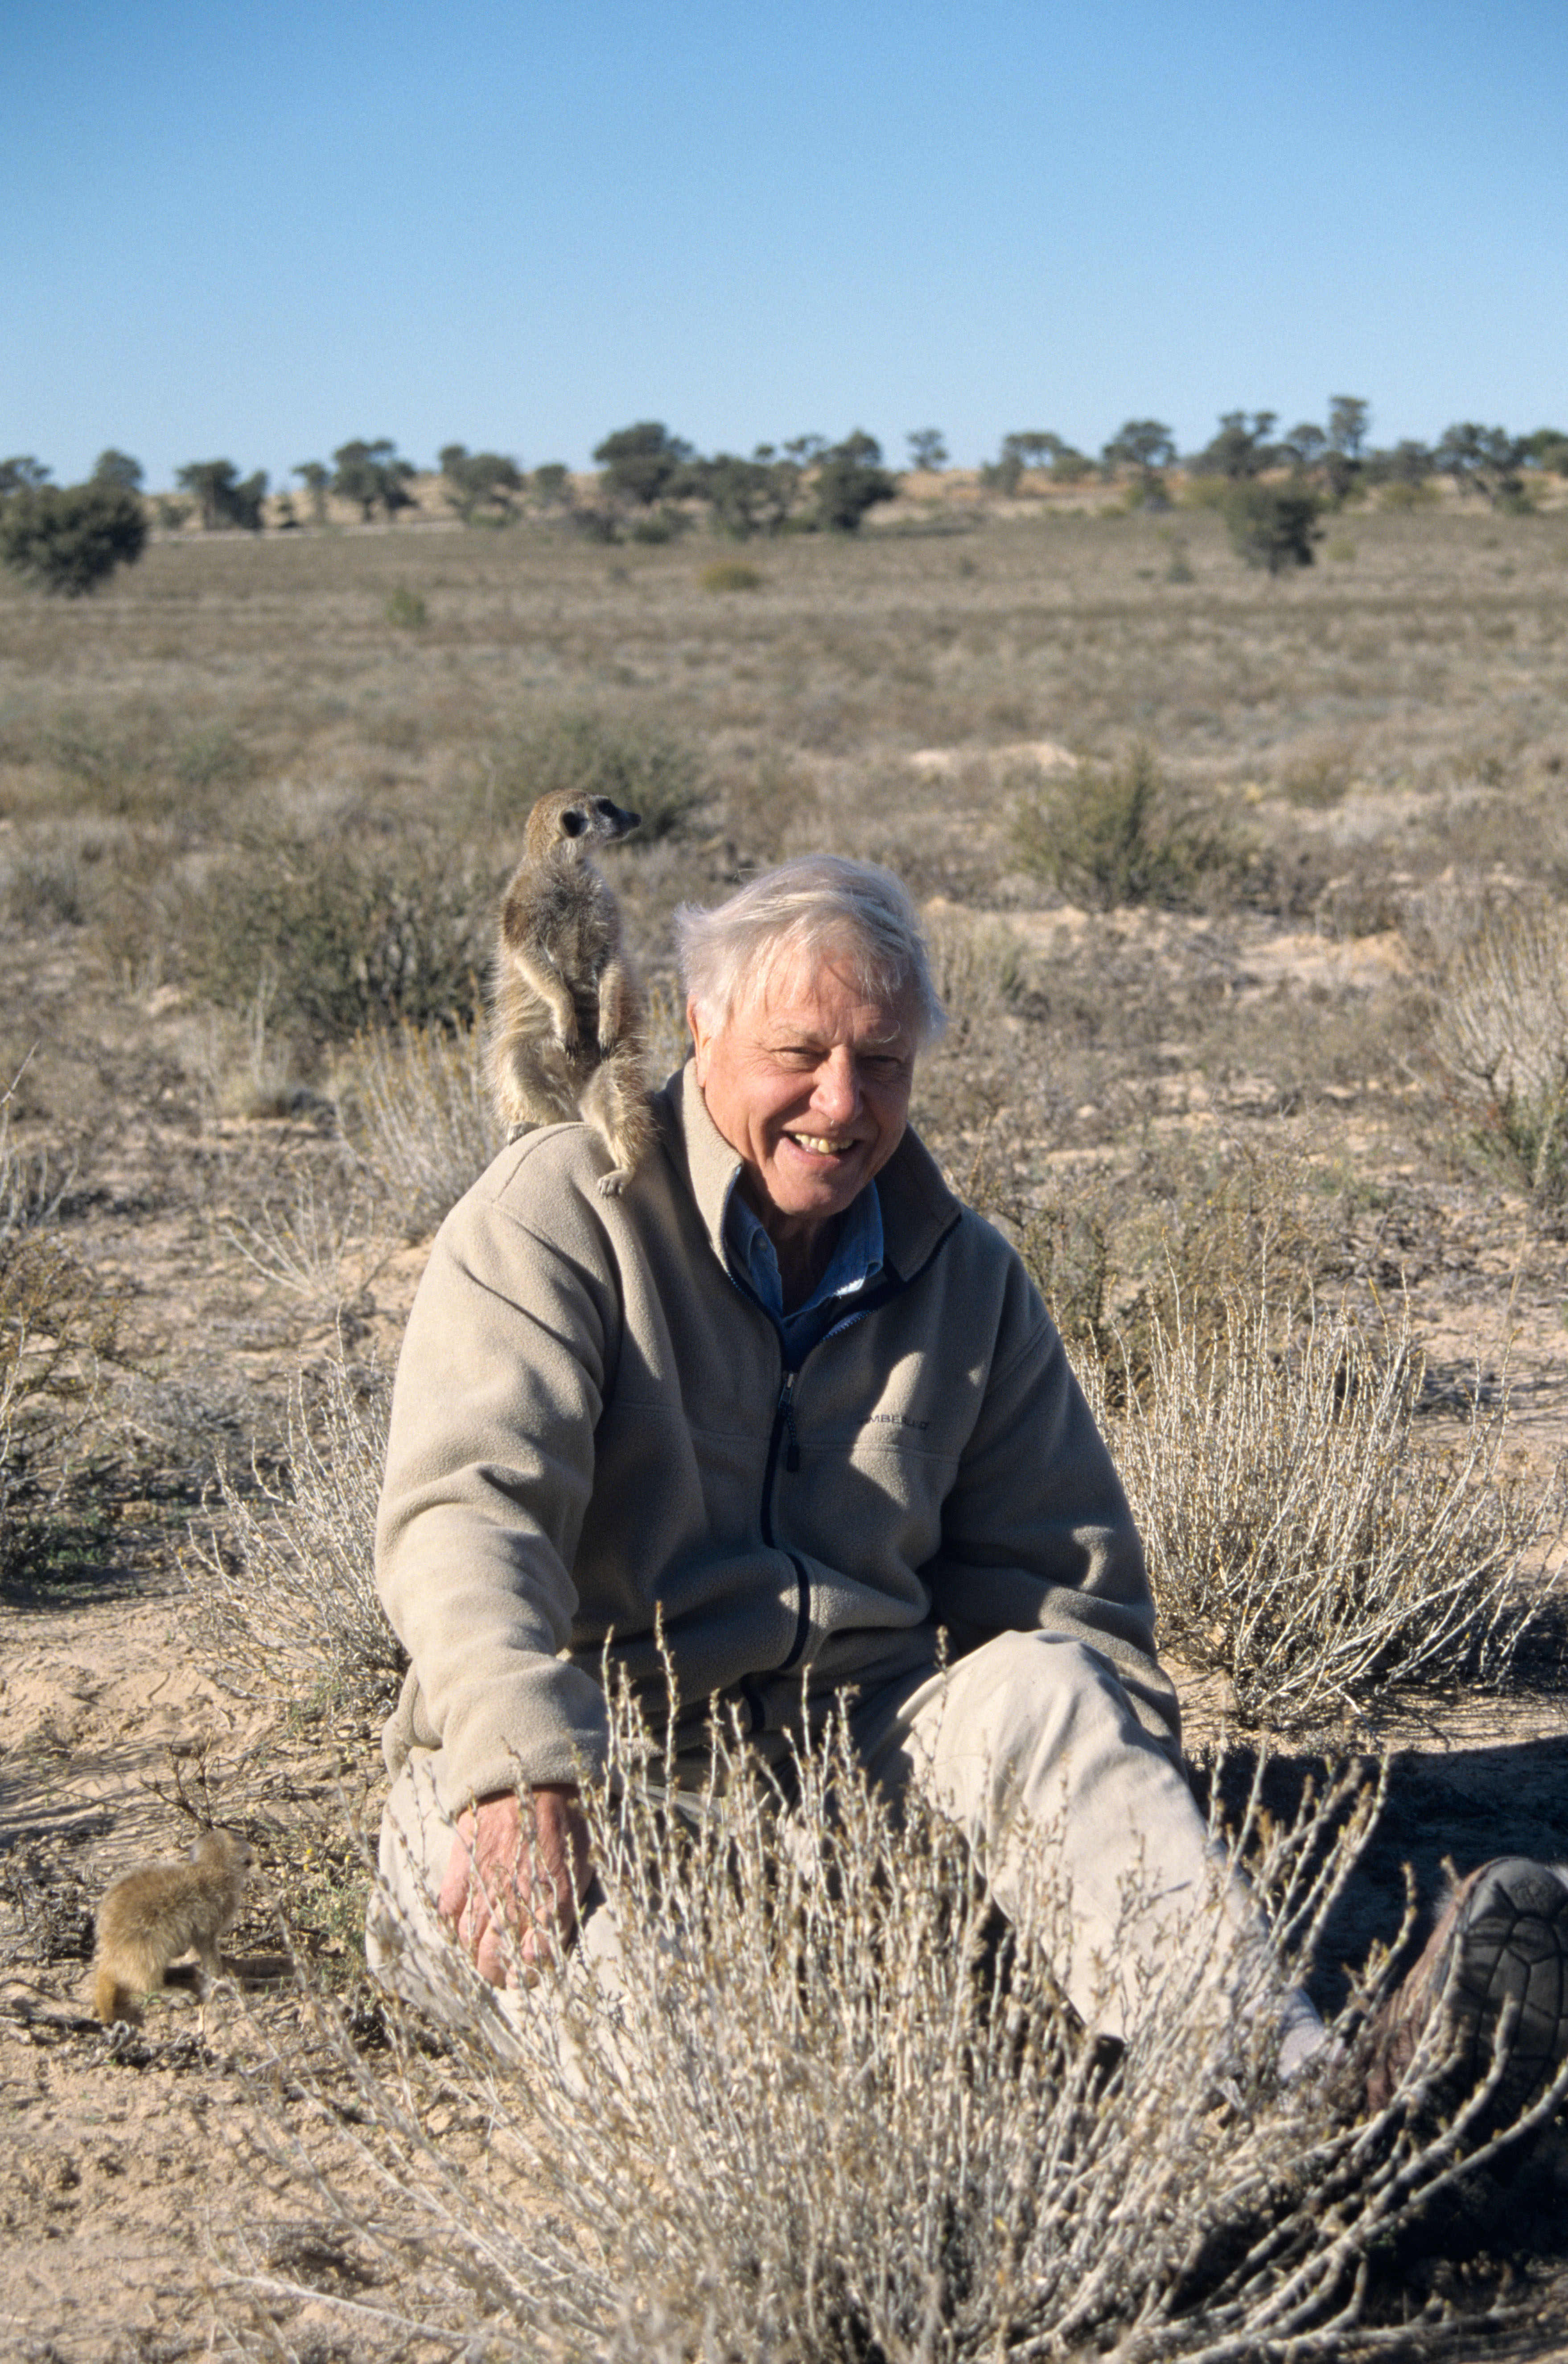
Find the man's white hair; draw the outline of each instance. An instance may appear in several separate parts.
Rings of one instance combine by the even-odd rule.
[[[674,918],[684,988],[709,1028],[723,1029],[740,1003],[762,999],[780,971],[800,960],[845,968],[866,998],[913,1002],[917,1042],[923,1046],[940,1035],[947,1021],[931,977],[927,944],[914,904],[901,880],[883,866],[825,853],[801,856],[759,875],[717,909],[683,904]]]

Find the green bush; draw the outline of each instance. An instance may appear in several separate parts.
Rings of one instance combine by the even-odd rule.
[[[1221,881],[1234,882],[1245,867],[1247,849],[1234,830],[1162,778],[1151,749],[1139,744],[1118,764],[1106,768],[1088,766],[1049,781],[1020,797],[1013,810],[1010,836],[1015,857],[1025,871],[1046,880],[1073,899],[1101,910],[1142,902],[1180,909],[1196,904]]]
[[[1319,500],[1313,491],[1251,482],[1232,485],[1220,505],[1233,546],[1247,563],[1276,574],[1288,568],[1313,564]]]
[[[1415,482],[1395,481],[1383,485],[1379,494],[1379,506],[1384,509],[1406,512],[1419,508],[1440,505],[1441,496],[1437,486],[1429,482]]]
[[[367,1027],[391,1023],[467,1025],[480,1013],[498,878],[484,868],[473,848],[416,834],[373,845],[345,840],[333,843],[278,831],[249,833],[223,870],[175,911],[180,953],[189,983],[220,1007],[249,1010],[260,988],[268,990],[270,1018],[278,1027],[317,1046],[350,1041]]]
[[[428,620],[428,605],[423,596],[403,585],[398,585],[387,595],[384,610],[385,620],[398,629],[416,630],[423,628]]]
[[[700,587],[708,593],[720,594],[751,591],[761,588],[765,578],[758,569],[740,560],[724,559],[712,562],[702,569],[698,578]]]
[[[134,491],[117,484],[95,483],[64,488],[45,485],[26,486],[0,501],[0,561],[47,591],[73,598],[89,593],[122,564],[130,564],[140,556],[149,530],[141,502]]]
[[[640,842],[648,842],[675,831],[702,799],[701,765],[695,751],[688,742],[653,719],[638,717],[617,717],[595,708],[568,708],[548,712],[530,721],[496,750],[490,762],[489,801],[495,816],[503,820],[520,820],[541,795],[557,792],[605,796],[641,815]]]

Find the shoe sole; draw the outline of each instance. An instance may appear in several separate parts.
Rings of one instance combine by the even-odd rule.
[[[1484,2132],[1499,2130],[1533,2105],[1551,2083],[1568,2055],[1568,1884],[1537,1861],[1505,1857],[1486,1867],[1460,1910],[1442,1994],[1442,2007],[1454,2049],[1441,2083],[1464,2098],[1493,2073],[1496,2038],[1504,2013],[1516,2006],[1500,2080],[1485,2113]]]

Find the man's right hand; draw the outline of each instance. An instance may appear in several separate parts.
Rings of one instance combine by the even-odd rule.
[[[572,1937],[579,1905],[593,1877],[586,1823],[574,1785],[539,1785],[521,1800],[514,1790],[493,1794],[458,1816],[457,1833],[438,1901],[438,1912],[486,1979],[497,1986],[505,1984],[510,1965],[547,1960]]]

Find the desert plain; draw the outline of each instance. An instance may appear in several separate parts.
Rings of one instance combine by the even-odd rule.
[[[1200,1780],[1221,1737],[1235,1793],[1264,1748],[1277,1812],[1330,1762],[1387,1758],[1388,1801],[1321,1946],[1321,2000],[1333,2009],[1372,1939],[1430,1919],[1445,1873],[1501,1853],[1568,1857],[1568,1720],[1556,1592],[1568,1421],[1568,1154],[1556,1133],[1568,1097],[1568,507],[1506,517],[1478,502],[1342,512],[1309,568],[1272,578],[1242,565],[1212,512],[903,499],[859,535],[789,535],[732,554],[706,536],[602,547],[554,519],[166,538],[96,597],[63,603],[0,583],[0,1084],[8,1087],[0,1193],[0,1381],[7,1388],[0,1506],[0,2352],[38,2364],[272,2354],[308,2358],[489,2354],[472,2324],[378,2317],[382,2282],[298,2164],[306,2158],[373,2221],[386,2195],[356,2149],[353,2075],[320,2033],[325,2008],[372,2060],[387,2044],[360,1936],[395,1648],[365,1621],[333,1645],[361,1567],[379,1412],[432,1227],[495,1145],[473,1067],[495,902],[539,783],[592,778],[647,816],[611,871],[650,998],[660,1076],[682,1055],[670,916],[787,854],[823,847],[889,864],[923,907],[953,1022],[918,1077],[914,1120],[956,1185],[1016,1238],[1083,1368],[1101,1371],[1112,1438],[1155,1402],[1163,1342],[1184,1336],[1207,1370],[1250,1310],[1287,1377],[1309,1318],[1349,1326],[1396,1383],[1390,1478],[1408,1525],[1445,1482],[1497,1554],[1477,1623],[1411,1667],[1401,1644],[1322,1682],[1297,1642],[1270,1658],[1239,1639],[1225,1595],[1172,1590],[1161,1611]],[[1568,2158],[1551,2135],[1505,2206],[1386,2268],[1365,2321],[1465,2355],[1555,2355],[1568,2346]],[[119,1870],[183,1848],[202,1817],[243,1829],[261,1865],[204,2027],[188,1978],[128,2037],[99,2028],[86,2003],[94,1906]],[[449,2094],[458,2147],[484,2133]]]

